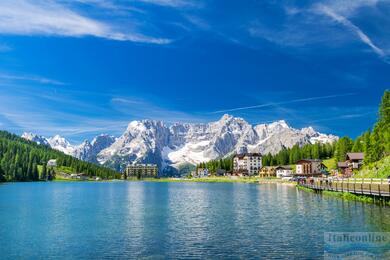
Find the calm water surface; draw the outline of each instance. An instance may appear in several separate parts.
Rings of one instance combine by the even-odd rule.
[[[207,184],[193,183],[114,182],[108,183],[93,183],[17,183],[0,185],[0,231],[1,259],[60,259],[141,258],[207,258],[211,259],[226,258],[298,258],[302,259],[322,257],[324,249],[324,232],[345,231],[390,231],[390,208],[356,202],[350,202],[296,190],[293,186],[270,184],[255,185],[251,184],[211,183]]]

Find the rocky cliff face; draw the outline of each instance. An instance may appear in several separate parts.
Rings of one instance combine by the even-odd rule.
[[[100,163],[121,171],[129,163],[157,163],[161,169],[168,169],[177,168],[185,164],[195,164],[226,156],[234,153],[243,152],[278,153],[281,149],[291,147],[296,144],[302,145],[319,142],[323,143],[336,141],[338,137],[317,132],[311,127],[300,129],[291,128],[284,120],[268,124],[261,124],[253,126],[241,118],[237,118],[229,115],[224,115],[221,119],[215,122],[200,124],[181,124],[177,123],[169,126],[160,121],[149,120],[135,121],[131,122],[124,133],[118,138],[106,135],[100,135],[91,142],[85,140],[81,145],[75,146],[70,145],[66,140],[58,136],[47,139],[31,134],[23,134],[24,138],[45,144],[45,140],[52,147],[83,160]]]

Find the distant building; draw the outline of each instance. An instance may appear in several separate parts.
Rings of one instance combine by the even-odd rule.
[[[322,162],[322,160],[316,159],[302,159],[304,160],[299,160],[296,164],[296,175],[306,175],[310,176],[317,175],[321,175],[325,173],[326,171],[326,167]]]
[[[344,175],[342,176],[350,175],[349,166],[348,168],[348,163],[346,162],[338,162],[337,165],[338,170],[339,174]]]
[[[209,176],[209,170],[206,168],[198,168],[196,172],[196,176],[194,177],[200,177],[198,178],[207,177]]]
[[[259,171],[262,167],[262,157],[260,153],[245,153],[243,154],[238,154],[233,157],[233,172],[234,174],[245,175],[254,176],[252,175],[257,175]]]
[[[276,177],[276,167],[274,166],[263,166],[260,170],[259,172],[259,176],[262,177]]]
[[[279,166],[277,167],[276,168],[276,177],[280,178],[284,177],[288,177],[293,175],[293,171],[291,166]]]
[[[226,170],[222,169],[217,169],[216,172],[216,176],[225,176],[226,174]]]
[[[360,169],[361,165],[362,166],[364,158],[364,153],[360,152],[356,152],[358,153],[347,153],[346,157],[346,161],[349,167],[353,169]]]
[[[126,176],[129,177],[135,177],[139,178],[150,177],[157,177],[158,175],[158,166],[155,164],[135,164],[131,165],[128,165],[125,170]]]
[[[338,166],[339,173],[345,176],[350,176],[353,174],[353,170],[357,170],[360,169],[363,164],[364,157],[364,153],[358,152],[354,153],[347,153],[345,162],[338,162],[337,166]]]
[[[47,164],[48,167],[56,167],[57,165],[57,160],[56,159],[52,159],[48,161]]]

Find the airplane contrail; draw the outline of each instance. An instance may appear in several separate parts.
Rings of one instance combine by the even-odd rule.
[[[317,100],[328,99],[332,98],[349,96],[356,95],[356,93],[347,93],[345,94],[333,95],[314,97],[306,98],[302,98],[288,101],[280,102],[273,102],[262,104],[250,106],[234,108],[224,110],[220,110],[212,112],[210,112],[210,114],[214,114],[230,112],[239,111],[243,110],[259,108],[268,107],[276,105],[290,104],[295,103],[305,102]]]

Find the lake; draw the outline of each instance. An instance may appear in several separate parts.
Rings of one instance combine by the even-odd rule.
[[[87,259],[118,258],[122,259],[137,258],[159,259],[172,258],[298,258],[318,258],[324,255],[324,232],[390,232],[390,208],[322,196],[298,190],[293,186],[276,184],[204,183],[112,182],[53,182],[51,183],[9,183],[0,185],[0,233],[1,259]]]

